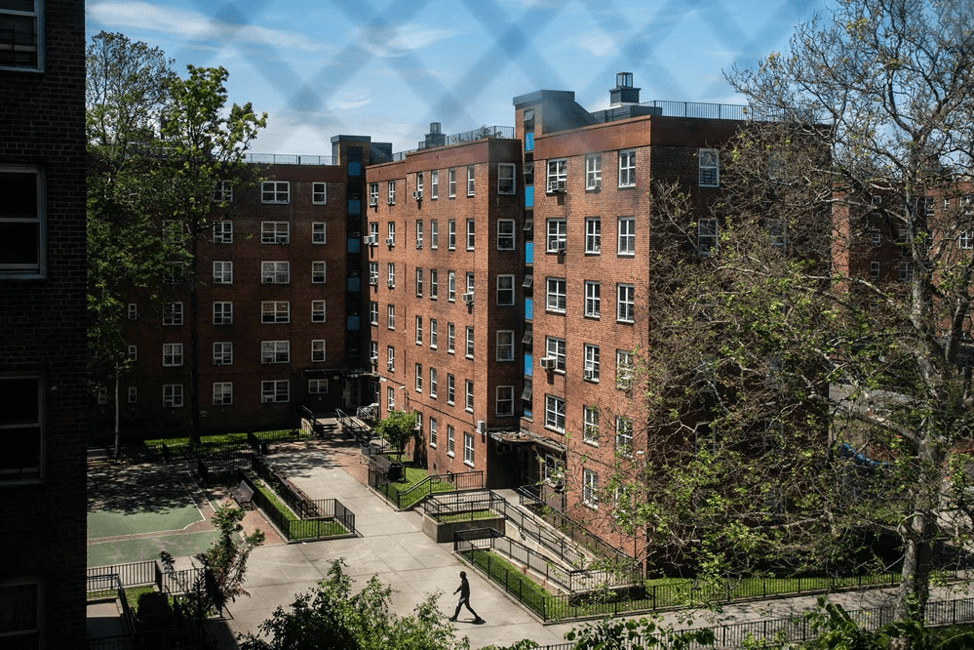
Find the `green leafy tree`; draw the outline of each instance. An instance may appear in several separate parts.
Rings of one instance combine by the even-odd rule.
[[[968,248],[974,217],[966,197],[974,193],[974,39],[971,3],[910,0],[840,0],[831,18],[798,26],[787,53],[773,53],[754,69],[734,70],[729,81],[750,100],[755,118],[721,154],[721,194],[709,216],[719,224],[719,235],[701,256],[694,186],[654,187],[654,275],[647,283],[646,340],[636,352],[640,372],[630,391],[631,408],[641,409],[648,452],[644,461],[622,459],[609,491],[620,490],[619,526],[645,540],[649,565],[726,582],[767,572],[836,574],[894,569],[901,572],[896,619],[921,621],[933,576],[962,558],[973,530],[969,453],[974,413],[970,366],[974,261]]]
[[[360,592],[352,594],[352,580],[345,573],[343,560],[334,560],[326,578],[314,589],[299,595],[288,609],[278,607],[269,619],[260,625],[260,637],[250,633],[239,637],[240,647],[244,650],[463,650],[470,648],[467,638],[455,639],[453,627],[438,607],[435,593],[419,604],[413,614],[402,617],[390,612],[391,589],[373,576]]]
[[[396,450],[400,457],[404,452],[406,446],[415,433],[416,423],[416,413],[394,410],[375,425],[375,432],[384,439]]]

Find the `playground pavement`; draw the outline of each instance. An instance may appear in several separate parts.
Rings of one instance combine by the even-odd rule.
[[[358,538],[286,544],[257,510],[248,511],[244,524],[246,529],[261,528],[268,535],[264,545],[251,553],[244,588],[250,593],[230,604],[227,618],[210,623],[210,631],[221,649],[236,650],[236,635],[249,632],[257,633],[260,624],[279,606],[286,608],[298,594],[308,591],[325,578],[333,560],[343,559],[346,571],[360,588],[373,575],[392,588],[392,612],[407,616],[429,593],[436,593],[442,612],[451,616],[457,599],[452,594],[459,584],[459,572],[466,569],[471,588],[471,605],[486,622],[476,626],[465,610],[456,624],[456,635],[469,637],[471,649],[494,644],[504,646],[526,638],[545,646],[564,642],[564,633],[583,623],[544,624],[492,583],[453,556],[452,544],[438,544],[422,533],[422,513],[412,511],[398,512],[366,486],[367,467],[357,448],[340,436],[327,440],[275,445],[266,460],[313,499],[335,498],[355,513]],[[694,627],[717,623],[730,624],[799,614],[814,609],[815,595],[725,606],[719,613],[698,612],[694,619]],[[895,594],[890,589],[832,594],[832,600],[840,602],[848,609],[880,607],[891,602]],[[677,623],[679,613],[663,613],[664,621]],[[189,558],[179,558],[179,562],[188,564]]]

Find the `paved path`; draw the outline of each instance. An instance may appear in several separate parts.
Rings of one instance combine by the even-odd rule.
[[[392,610],[401,615],[409,614],[428,594],[438,592],[442,612],[451,615],[456,602],[452,593],[459,583],[458,572],[467,568],[452,555],[452,544],[437,544],[421,533],[422,514],[415,512],[397,512],[364,485],[367,470],[356,448],[338,439],[331,443],[317,441],[274,446],[266,461],[276,470],[285,474],[312,499],[336,498],[355,513],[360,538],[284,545],[277,536],[270,536],[266,545],[252,552],[245,585],[251,597],[241,597],[229,607],[232,617],[214,626],[214,632],[227,650],[237,647],[231,640],[237,633],[254,632],[276,607],[289,605],[297,594],[313,588],[317,581],[324,579],[332,560],[343,558],[348,565],[346,571],[360,586],[373,575],[392,588]],[[457,626],[457,634],[468,636],[473,649],[492,644],[505,645],[526,638],[544,645],[564,642],[564,633],[579,623],[544,625],[475,571],[467,570],[472,592],[471,603],[487,624],[474,626],[465,610]],[[726,624],[786,616],[814,609],[815,596],[811,596],[726,606],[718,616],[706,611],[695,618],[694,626],[717,622]],[[891,602],[892,592],[875,590],[834,595],[847,609],[878,607]],[[257,513],[248,514],[248,525],[266,526]],[[679,614],[666,613],[663,619],[676,624]]]

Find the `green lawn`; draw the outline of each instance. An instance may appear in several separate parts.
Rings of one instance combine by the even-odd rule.
[[[492,510],[486,509],[471,512],[467,512],[452,514],[446,514],[435,516],[434,519],[439,523],[450,523],[468,521],[488,519],[496,518],[500,516]]]
[[[303,520],[293,512],[264,481],[251,472],[245,472],[275,513],[267,513],[278,527],[291,539],[306,539],[346,535],[350,532],[336,520]]]
[[[200,450],[215,449],[219,449],[228,443],[245,444],[247,440],[247,432],[237,432],[234,433],[205,435],[201,436]],[[164,444],[171,448],[189,447],[189,437],[182,436],[145,439],[145,446],[157,446]],[[300,430],[297,438],[287,435],[294,429],[279,429],[254,432],[258,438],[274,438],[284,436],[290,439],[311,438],[310,434]]]

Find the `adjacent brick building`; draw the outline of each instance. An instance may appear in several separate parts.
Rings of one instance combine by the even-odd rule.
[[[79,0],[27,0],[0,4],[0,183],[4,199],[0,206],[0,431],[3,447],[0,456],[0,535],[3,539],[0,568],[0,645],[7,648],[77,648],[85,645],[86,490],[87,395],[86,376],[86,323],[85,69],[84,3]]]

